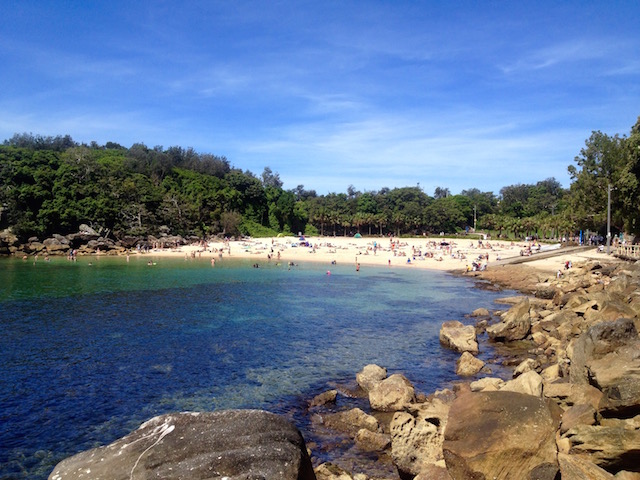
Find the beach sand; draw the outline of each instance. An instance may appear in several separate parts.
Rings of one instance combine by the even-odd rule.
[[[250,259],[254,264],[263,265],[268,262],[292,262],[297,264],[312,262],[325,264],[329,271],[334,263],[340,265],[352,265],[354,269],[369,266],[386,266],[392,268],[420,268],[455,272],[464,271],[475,261],[480,264],[486,263],[488,269],[496,267],[510,259],[521,258],[520,252],[528,247],[530,243],[484,240],[479,244],[478,240],[451,239],[436,237],[409,238],[367,237],[304,237],[310,246],[304,246],[298,237],[277,237],[225,242],[209,242],[206,246],[200,245],[183,246],[176,249],[154,249],[148,254],[159,256],[181,256],[220,260],[220,252],[223,259]],[[604,259],[609,258],[595,248],[575,253],[561,254],[550,258],[535,260],[535,254],[526,265],[552,273],[563,268],[566,261],[577,263],[592,259]],[[478,258],[488,255],[488,260]]]

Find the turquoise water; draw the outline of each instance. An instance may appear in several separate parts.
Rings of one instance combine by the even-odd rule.
[[[146,265],[149,258],[84,258],[72,262],[54,257],[51,262],[0,258],[0,479],[45,479],[58,461],[77,452],[112,441],[134,429],[149,417],[172,411],[235,408],[263,408],[290,416],[308,437],[300,406],[332,382],[352,382],[356,373],[367,363],[378,363],[392,372],[402,371],[422,393],[432,391],[455,379],[453,364],[457,355],[439,347],[438,334],[442,321],[460,318],[479,306],[491,307],[497,294],[476,289],[468,281],[442,273],[419,270],[362,267],[359,273],[350,266],[328,266],[308,263],[288,269],[286,265],[263,264],[257,269],[249,262],[223,260],[213,268],[209,261],[157,258],[153,266]]]

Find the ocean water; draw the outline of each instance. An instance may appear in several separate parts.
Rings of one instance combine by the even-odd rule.
[[[440,347],[437,334],[443,320],[460,319],[477,307],[493,308],[495,297],[504,295],[477,289],[470,281],[443,273],[406,268],[372,268],[306,263],[289,269],[286,264],[266,263],[255,269],[250,261],[219,260],[213,268],[207,259],[195,260],[156,258],[153,266],[146,265],[149,258],[82,258],[73,263],[56,257],[50,262],[0,258],[0,479],[45,479],[58,461],[83,450],[109,443],[133,430],[150,417],[171,411],[262,408],[289,416],[296,422],[307,440],[313,435],[302,413],[307,400],[335,383],[353,383],[356,373],[369,362],[406,375],[420,392],[429,392],[453,382],[456,354]]]

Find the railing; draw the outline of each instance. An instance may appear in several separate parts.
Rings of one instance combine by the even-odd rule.
[[[615,251],[616,256],[627,258],[640,258],[640,245],[619,245]]]

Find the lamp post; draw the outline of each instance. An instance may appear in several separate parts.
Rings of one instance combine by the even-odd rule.
[[[474,206],[474,234],[476,231],[477,216],[476,214],[477,210],[477,206],[475,204]]]
[[[607,207],[607,255],[610,255],[611,251],[611,193],[612,187],[610,182],[607,187],[607,196],[608,200]]]

